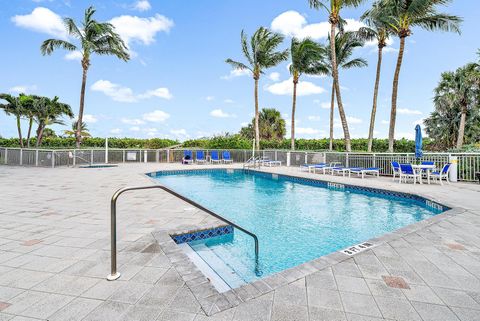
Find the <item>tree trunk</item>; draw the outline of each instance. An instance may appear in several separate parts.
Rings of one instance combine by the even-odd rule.
[[[82,62],[83,67],[82,82],[81,88],[80,103],[78,116],[77,123],[77,128],[75,133],[76,141],[76,148],[80,148],[82,136],[81,138],[82,125],[84,108],[84,101],[87,76],[88,67],[86,67]]]
[[[31,116],[29,119],[29,124],[27,136],[27,148],[31,147],[30,146],[30,143],[31,131],[33,123],[33,119]]]
[[[350,137],[347,120],[343,106],[340,89],[338,70],[336,59],[335,40],[336,24],[331,23],[330,42],[331,54],[332,68],[332,72],[338,107],[339,112],[344,134],[345,143],[346,151],[349,152],[351,151],[351,144]]]
[[[400,37],[400,45],[396,68],[394,76],[393,84],[392,97],[392,102],[390,119],[389,136],[389,152],[394,152],[394,139],[395,133],[396,113],[397,105],[398,87],[399,77],[402,63],[403,59],[405,44],[405,36]]]
[[[24,148],[23,138],[22,136],[21,125],[20,116],[18,115],[16,116],[17,128],[19,139],[19,144],[21,148]]]
[[[258,78],[255,78],[255,88],[254,92],[255,104],[255,146],[256,150],[260,150],[260,142],[259,123],[259,113],[258,94]]]
[[[330,108],[330,125],[329,132],[330,136],[329,143],[329,150],[332,151],[333,151],[333,146],[334,126],[334,116],[335,96],[335,88],[332,81],[331,105]]]
[[[465,129],[466,119],[467,109],[465,105],[463,107],[462,105],[461,117],[458,132],[458,134],[456,146],[457,149],[461,149],[463,145]]]
[[[297,86],[298,80],[293,79],[293,94],[292,109],[292,113],[291,118],[292,116],[291,125],[291,150],[295,150],[295,118],[296,104]]]
[[[379,86],[381,71],[382,59],[382,55],[383,47],[379,46],[378,51],[378,59],[377,64],[376,77],[374,89],[373,102],[371,115],[369,131],[368,144],[368,152],[372,152],[373,138],[374,129],[376,113],[377,109],[377,101]]]
[[[43,136],[43,124],[41,121],[38,125],[36,132],[37,137],[36,138],[36,147],[39,147],[41,143],[41,136]]]

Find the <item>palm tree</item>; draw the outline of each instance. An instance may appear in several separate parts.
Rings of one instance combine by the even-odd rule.
[[[77,121],[74,121],[72,124],[72,129],[70,130],[66,130],[65,129],[64,134],[70,137],[74,137],[77,129],[78,127]],[[82,138],[85,137],[89,137],[91,136],[89,132],[88,131],[87,125],[84,121],[81,125],[81,134]]]
[[[323,8],[329,13],[329,22],[331,27],[330,32],[330,48],[332,67],[333,87],[334,85],[342,125],[343,129],[346,148],[347,152],[351,151],[351,146],[350,135],[347,121],[343,106],[338,75],[338,65],[336,60],[335,43],[336,38],[335,36],[337,27],[341,21],[340,13],[342,8],[359,6],[364,0],[309,0],[310,6],[316,9]]]
[[[381,0],[376,2],[372,9],[365,14],[380,17],[389,28],[391,32],[399,37],[400,41],[399,52],[393,82],[389,134],[389,151],[393,153],[396,116],[399,78],[404,55],[406,38],[412,34],[411,27],[419,27],[431,31],[440,30],[460,33],[460,24],[462,21],[461,17],[437,12],[437,5],[447,5],[452,0]]]
[[[463,67],[459,68],[454,72],[446,72],[441,75],[441,80],[435,89],[434,102],[436,110],[447,113],[445,109],[457,111],[458,117],[448,119],[447,121],[452,122],[457,118],[458,126],[458,131],[456,145],[456,149],[461,149],[463,145],[465,136],[465,130],[467,119],[467,113],[471,110],[478,108],[480,96],[480,76],[476,73],[478,69],[478,65],[474,63],[470,63]]]
[[[2,108],[7,115],[14,115],[16,118],[16,122],[20,147],[24,149],[24,145],[21,127],[21,117],[23,117],[25,112],[24,106],[22,102],[24,99],[25,95],[21,94],[17,97],[9,94],[3,93],[5,94],[0,94],[0,99],[4,100],[8,103],[4,104],[0,104],[0,108]]]
[[[377,15],[387,14],[385,10],[374,9],[365,13],[361,18],[362,20],[366,22],[369,27],[363,27],[359,29],[358,33],[361,38],[367,41],[377,40],[378,53],[375,83],[374,88],[372,108],[370,120],[368,142],[367,151],[372,153],[373,138],[376,114],[377,110],[377,102],[379,87],[381,72],[383,48],[387,46],[387,41],[390,35],[390,29],[385,23],[385,17]],[[379,6],[375,2],[373,6]]]
[[[368,64],[366,60],[362,58],[355,58],[351,59],[354,50],[363,46],[365,41],[360,38],[356,32],[344,32],[335,34],[336,41],[334,41],[335,45],[335,60],[338,67],[346,69],[361,67],[366,67]],[[333,135],[335,98],[336,88],[333,79],[332,85],[330,115],[330,133],[329,150],[333,151]],[[331,49],[327,47],[327,52],[328,62],[326,63],[330,71],[329,74],[333,76],[333,65]],[[328,40],[331,44],[330,38]]]
[[[31,135],[34,119],[35,116],[37,111],[36,107],[37,101],[40,97],[34,95],[30,95],[28,96],[24,96],[22,103],[24,111],[24,115],[28,120],[27,142],[27,148],[29,148],[30,147]]]
[[[279,140],[283,139],[286,133],[286,123],[279,111],[273,108],[263,108],[259,114],[259,122],[260,138],[267,140]],[[250,124],[249,123],[246,127],[242,127],[240,131],[240,136],[250,139],[253,139],[255,135],[254,130],[255,118],[253,118]]]
[[[309,39],[299,40],[293,37],[291,44],[290,52],[292,61],[289,68],[291,74],[293,78],[293,98],[292,103],[291,126],[291,149],[295,151],[295,116],[296,108],[297,86],[301,75],[306,74],[311,75],[326,74],[330,71],[326,65],[322,62],[325,60],[326,49],[321,45]]]
[[[265,69],[273,67],[277,65],[281,62],[287,59],[289,54],[288,50],[281,51],[277,51],[278,46],[283,42],[284,38],[282,35],[272,32],[266,28],[260,27],[254,34],[248,43],[247,36],[242,29],[241,36],[241,40],[242,52],[247,60],[247,64],[229,59],[225,61],[234,68],[240,70],[248,70],[252,73],[254,81],[255,119],[255,123],[254,127],[255,131],[255,146],[258,151],[260,147],[259,114],[258,91],[258,84],[261,74],[263,74]]]
[[[50,55],[55,49],[60,48],[70,51],[80,51],[82,56],[81,63],[83,69],[79,111],[78,116],[78,126],[76,132],[76,145],[79,149],[81,142],[81,127],[84,110],[84,102],[87,77],[87,73],[91,63],[91,58],[92,54],[105,55],[113,55],[122,60],[128,61],[130,58],[126,45],[119,35],[116,33],[113,25],[109,23],[101,22],[96,21],[93,17],[95,10],[93,6],[85,10],[84,19],[81,26],[78,26],[72,18],[65,18],[64,21],[68,34],[72,37],[78,39],[80,43],[80,47],[67,41],[58,39],[51,39],[45,40],[41,46],[41,51],[43,55]]]
[[[36,131],[37,137],[36,147],[38,147],[42,144],[43,132],[46,127],[53,124],[65,124],[61,119],[61,117],[67,116],[72,119],[73,113],[69,105],[64,103],[60,102],[58,97],[56,96],[52,99],[45,97],[40,97],[37,104],[37,112],[35,117],[35,121],[37,122],[38,126]]]

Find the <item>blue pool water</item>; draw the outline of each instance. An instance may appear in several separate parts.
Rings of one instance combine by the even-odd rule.
[[[159,175],[155,178],[162,184],[197,202],[256,234],[259,239],[260,251],[259,264],[263,277],[298,265],[319,257],[348,247],[436,215],[439,211],[427,207],[421,201],[394,196],[388,196],[366,192],[331,189],[295,181],[290,178],[281,176],[277,179],[272,179],[271,175],[254,174],[242,171],[211,170]],[[252,238],[236,229],[233,236],[227,235],[188,243],[214,268],[219,265],[213,262],[219,260],[232,269],[241,281],[249,282],[259,277],[255,274],[254,245]],[[220,275],[232,273],[223,269],[216,272]]]

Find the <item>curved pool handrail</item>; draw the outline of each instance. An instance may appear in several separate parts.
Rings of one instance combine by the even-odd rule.
[[[261,274],[259,270],[259,244],[258,237],[253,233],[236,224],[193,201],[162,185],[152,185],[149,186],[125,187],[118,190],[113,194],[111,201],[111,274],[107,276],[107,280],[112,281],[119,278],[120,274],[117,270],[117,260],[116,237],[116,203],[119,196],[124,192],[136,190],[157,189],[161,189],[176,197],[209,214],[240,230],[253,238],[255,243],[255,272],[258,276]]]

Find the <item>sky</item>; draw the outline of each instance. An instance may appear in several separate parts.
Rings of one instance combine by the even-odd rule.
[[[127,63],[110,56],[93,56],[88,76],[84,118],[92,135],[102,137],[169,138],[183,140],[235,132],[252,120],[254,108],[252,77],[247,73],[232,70],[224,61],[228,58],[243,61],[240,44],[241,29],[251,36],[260,25],[286,35],[281,49],[288,48],[292,37],[309,37],[325,44],[328,30],[327,13],[309,8],[308,1],[264,0],[223,1],[213,0],[191,1],[161,0],[104,0],[100,1],[68,0],[4,0],[0,12],[0,37],[3,43],[0,53],[0,91],[15,94],[22,92],[52,97],[57,96],[77,113],[81,82],[81,69],[78,53],[59,50],[50,56],[42,56],[39,47],[46,38],[58,38],[75,42],[67,35],[61,19],[68,16],[80,23],[86,8],[92,4],[97,10],[95,18],[100,21],[110,21],[127,44],[132,58]],[[441,7],[442,11],[463,17],[462,34],[426,31],[416,28],[408,39],[400,78],[396,138],[413,138],[415,125],[431,114],[433,90],[442,72],[452,70],[476,59],[476,53],[479,46],[477,29],[480,18],[480,4],[472,0],[455,0],[447,7]],[[354,52],[354,57],[364,57],[370,65],[365,68],[339,71],[343,99],[352,137],[367,137],[371,108],[377,56],[376,43],[370,43]],[[321,138],[328,136],[331,81],[328,77],[302,77],[297,101],[296,138]],[[287,121],[287,138],[290,125],[292,85],[287,61],[275,67],[268,69],[260,80],[259,100],[261,108],[277,108]],[[384,51],[375,134],[379,138],[387,137],[393,75],[398,52],[398,38],[392,38]],[[360,8],[343,10],[342,16],[349,22],[347,28],[354,29],[361,25],[359,18],[372,2],[367,0]],[[17,137],[15,119],[0,112],[0,136]],[[344,137],[337,113],[335,119],[335,138]],[[67,126],[51,126],[59,134],[72,125],[71,120],[65,119]]]

